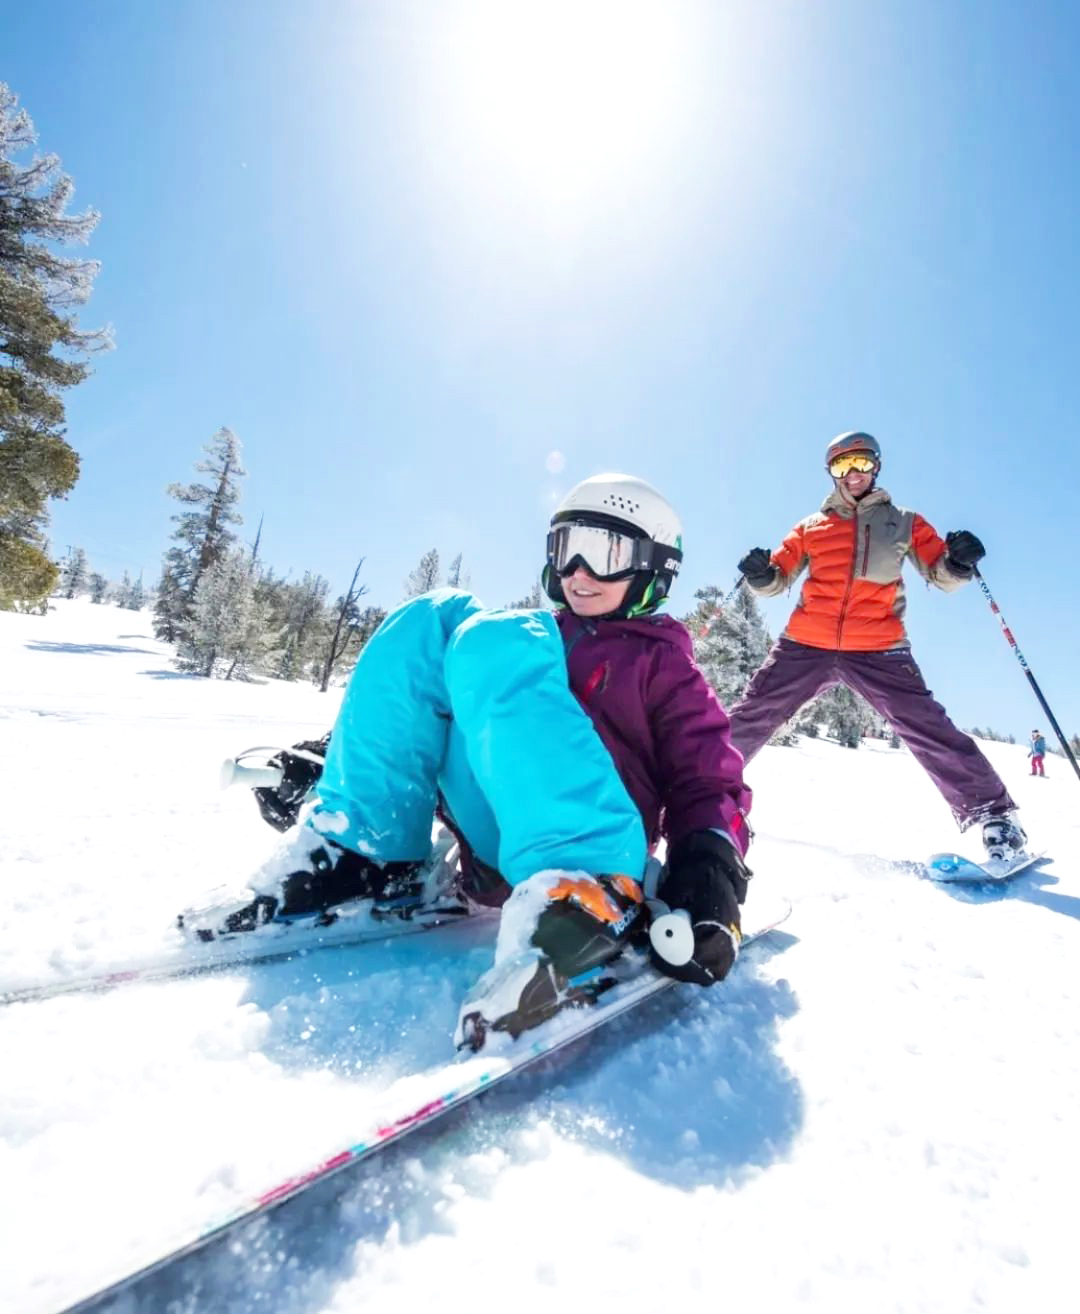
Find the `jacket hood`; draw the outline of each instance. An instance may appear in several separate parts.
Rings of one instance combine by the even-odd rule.
[[[835,513],[847,518],[853,516],[857,507],[861,509],[892,502],[890,494],[883,488],[875,487],[861,498],[858,502],[852,503],[843,497],[839,488],[835,488],[823,501],[820,509],[823,514]]]

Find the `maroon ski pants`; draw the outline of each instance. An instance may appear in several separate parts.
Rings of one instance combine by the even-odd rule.
[[[894,729],[935,783],[949,805],[962,830],[987,817],[1003,814],[1015,806],[1003,782],[973,740],[955,727],[940,704],[935,701],[907,647],[880,652],[861,652],[814,648],[782,637],[777,641],[736,705],[729,711],[732,740],[748,762],[773,734],[818,692],[840,683],[860,694]]]

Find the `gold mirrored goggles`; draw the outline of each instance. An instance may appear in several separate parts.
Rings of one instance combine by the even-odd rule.
[[[828,469],[831,476],[838,479],[853,470],[859,473],[870,473],[878,471],[878,464],[873,457],[864,452],[853,452],[839,455],[829,463]]]

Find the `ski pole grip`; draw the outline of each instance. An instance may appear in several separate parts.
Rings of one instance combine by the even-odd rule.
[[[276,788],[282,783],[284,773],[282,767],[266,766],[247,766],[240,763],[235,759],[228,759],[221,765],[220,782],[222,790],[241,783],[249,788],[267,787]]]
[[[657,956],[673,966],[682,967],[693,959],[695,945],[694,934],[689,913],[684,909],[669,910],[661,900],[649,901],[649,906],[653,916],[649,929],[650,943]]]

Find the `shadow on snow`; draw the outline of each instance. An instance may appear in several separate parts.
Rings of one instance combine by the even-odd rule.
[[[138,673],[153,679],[164,680],[193,680],[204,681],[206,677],[200,674],[191,672],[183,672],[172,670],[159,669],[155,670],[145,670]]]
[[[1055,892],[1049,888],[1058,883],[1058,878],[1041,868],[1049,859],[1039,859],[1017,875],[1004,881],[962,885],[942,883],[941,888],[959,901],[971,904],[995,903],[1009,899],[1018,900],[1043,907],[1052,912],[1080,920],[1080,898]]]
[[[133,654],[159,655],[152,650],[119,644],[78,643],[40,640],[34,640],[25,645],[29,650],[57,653],[68,653],[77,655],[116,654],[124,655]]]
[[[463,1175],[471,1197],[484,1196],[494,1182],[472,1180],[468,1158],[499,1146],[514,1167],[547,1157],[546,1137],[522,1135],[542,1125],[598,1154],[615,1156],[636,1172],[687,1192],[703,1186],[737,1186],[745,1173],[786,1155],[803,1121],[803,1099],[798,1083],[776,1054],[778,1024],[798,1011],[789,983],[758,978],[751,968],[796,941],[785,932],[776,932],[747,952],[747,965],[719,989],[674,988],[372,1158],[343,1173],[97,1306],[102,1314],[139,1314],[224,1308],[235,1314],[279,1308],[309,1314],[328,1303],[336,1285],[356,1276],[356,1245],[382,1243],[393,1226],[404,1245],[455,1230],[445,1211],[460,1194]],[[490,940],[477,944],[476,927],[461,926],[448,934],[460,937],[452,969],[433,972],[425,936],[380,946],[266,966],[254,974],[247,998],[269,1013],[273,1026],[262,1051],[276,1064],[306,1070],[323,1067],[383,1084],[398,1073],[448,1061],[461,991],[490,961]],[[423,1169],[405,1171],[414,1159]]]

